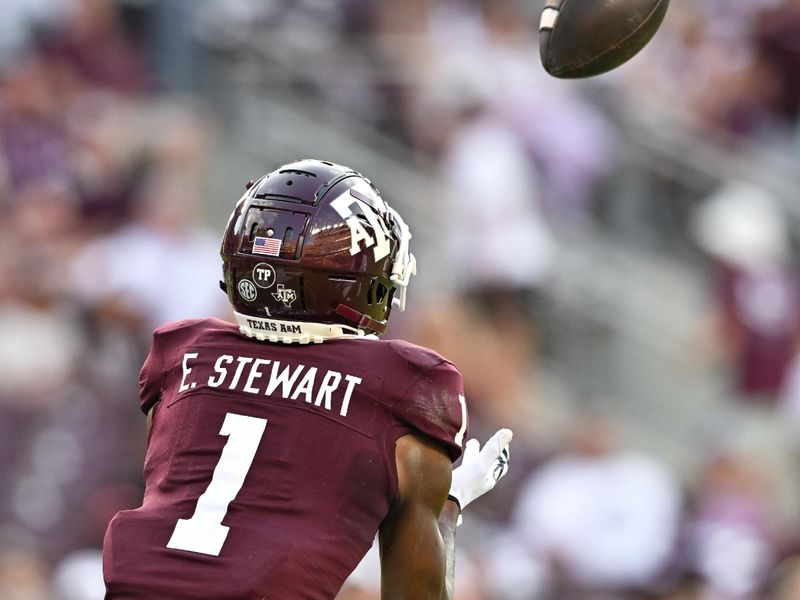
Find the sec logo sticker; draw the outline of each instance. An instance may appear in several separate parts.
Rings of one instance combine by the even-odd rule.
[[[250,281],[246,279],[242,279],[239,283],[237,287],[240,295],[244,300],[249,302],[255,300],[257,294],[257,290],[254,284]]]

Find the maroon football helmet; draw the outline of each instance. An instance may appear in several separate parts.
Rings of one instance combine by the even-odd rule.
[[[221,251],[224,279],[220,284],[228,295],[243,334],[262,340],[307,343],[347,335],[382,334],[385,330],[394,299],[404,309],[406,287],[415,269],[415,259],[409,252],[410,231],[399,215],[385,203],[369,180],[350,168],[319,160],[301,160],[281,167],[251,184],[234,209],[225,231]]]

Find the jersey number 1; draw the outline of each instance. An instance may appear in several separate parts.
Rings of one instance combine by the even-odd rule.
[[[227,412],[219,434],[228,437],[208,487],[198,499],[194,513],[190,519],[179,519],[166,548],[183,550],[215,556],[219,555],[230,528],[221,524],[229,506],[241,489],[267,425],[267,420]]]

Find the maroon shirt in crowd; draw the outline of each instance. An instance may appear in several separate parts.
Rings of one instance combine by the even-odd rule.
[[[240,336],[236,326],[214,319],[181,321],[158,329],[140,377],[142,410],[154,412],[144,472],[146,487],[142,508],[118,513],[109,526],[104,545],[104,567],[108,599],[332,599],[370,546],[396,495],[395,440],[406,433],[419,433],[437,440],[455,461],[466,429],[461,376],[453,365],[432,351],[404,342],[366,338],[330,340],[320,345],[289,345],[265,343]]]
[[[727,343],[736,348],[736,389],[744,396],[757,401],[773,401],[781,387],[800,335],[800,281],[794,269],[784,267],[766,269],[762,272],[750,272],[722,264],[718,267],[716,295],[723,315],[726,329]]]

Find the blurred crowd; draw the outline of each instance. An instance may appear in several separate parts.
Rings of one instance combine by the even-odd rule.
[[[124,21],[121,7],[103,0],[80,0],[73,2],[9,3],[9,13],[19,12],[19,21],[1,24],[15,35],[3,36],[0,61],[0,385],[0,597],[9,600],[59,597],[86,600],[97,596],[96,557],[107,522],[117,510],[140,503],[144,423],[136,407],[137,373],[156,324],[188,314],[224,315],[226,298],[218,291],[218,238],[201,223],[199,202],[211,128],[201,111],[188,100],[162,94],[136,31]]]
[[[203,64],[185,58],[218,52],[234,63],[248,45],[266,44],[269,60],[292,65],[281,84],[400,142],[445,195],[435,199],[389,199],[400,207],[432,215],[442,233],[436,252],[447,254],[446,288],[430,290],[409,315],[394,315],[390,334],[434,347],[456,363],[465,375],[473,436],[484,438],[500,425],[514,427],[513,467],[501,486],[466,514],[459,536],[458,600],[747,600],[800,598],[800,518],[786,505],[800,499],[797,442],[800,431],[800,284],[793,224],[780,200],[743,174],[696,197],[684,223],[685,242],[706,279],[708,318],[685,348],[689,360],[712,372],[729,401],[714,428],[750,432],[763,451],[749,454],[732,436],[686,434],[692,469],[680,472],[655,450],[631,445],[624,429],[634,417],[621,413],[613,398],[582,396],[548,378],[548,349],[559,323],[548,320],[548,286],[558,268],[563,231],[600,230],[624,147],[615,105],[638,105],[726,150],[754,142],[800,160],[800,0],[703,0],[675,3],[654,45],[624,69],[589,84],[564,83],[545,76],[538,62],[538,6],[521,0],[376,1],[210,0],[197,1],[13,0],[0,18],[0,387],[0,596],[9,600],[90,600],[103,597],[97,562],[105,526],[115,511],[139,505],[145,421],[138,412],[136,377],[154,326],[174,318],[227,314],[226,298],[218,289],[218,232],[204,224],[210,201],[204,194],[215,152],[213,115],[223,95],[200,93]],[[377,558],[370,553],[341,593],[341,600],[377,599]]]

